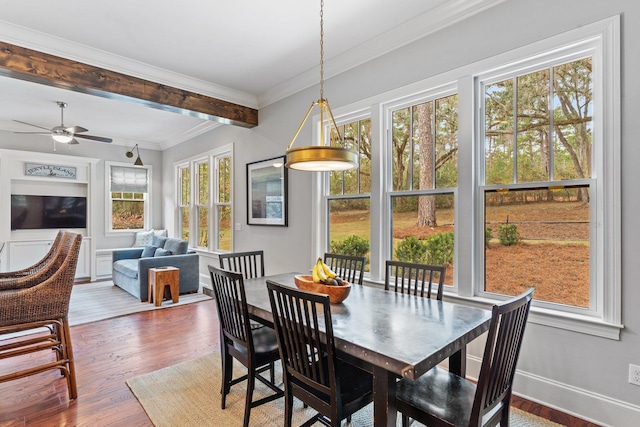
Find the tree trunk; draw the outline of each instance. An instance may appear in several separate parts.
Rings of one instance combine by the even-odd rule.
[[[427,102],[417,106],[418,112],[418,139],[419,153],[420,175],[420,189],[433,189],[435,186],[434,182],[435,148],[432,126],[432,102]],[[436,203],[435,196],[419,196],[417,226],[437,227],[436,214]]]

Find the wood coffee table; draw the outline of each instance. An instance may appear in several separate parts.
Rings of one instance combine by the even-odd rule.
[[[159,267],[155,268],[149,268],[148,273],[148,303],[155,303],[155,306],[161,306],[164,298],[171,298],[173,303],[177,303],[179,300],[179,268],[175,267]],[[169,292],[165,292],[168,288]]]

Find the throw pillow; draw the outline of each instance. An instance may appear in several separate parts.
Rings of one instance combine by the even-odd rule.
[[[152,245],[153,234],[153,230],[148,230],[150,231],[142,231],[136,232],[135,236],[135,240],[133,246],[136,247],[143,247],[147,246]]]
[[[143,249],[141,256],[143,258],[148,257],[152,257],[154,256],[156,251],[158,248],[157,246],[149,245]]]
[[[167,231],[166,229],[162,229],[160,230],[153,230],[154,232],[154,236],[162,237],[166,237],[168,236]]]
[[[168,256],[172,255],[170,251],[167,250],[162,248],[157,248],[159,249],[156,249],[154,257],[164,256]]]
[[[164,248],[170,251],[174,255],[179,255],[186,254],[188,249],[188,242],[184,240],[173,238],[169,238],[165,243]]]
[[[159,248],[164,248],[165,243],[167,239],[167,237],[165,237],[159,236],[154,234],[152,241],[152,245],[153,245]]]

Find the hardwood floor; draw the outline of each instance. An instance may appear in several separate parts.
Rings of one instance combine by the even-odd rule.
[[[0,426],[89,426],[93,427],[114,426],[151,426],[150,421],[125,382],[129,378],[201,356],[219,350],[219,335],[214,301],[205,301],[192,304],[134,314],[118,318],[72,327],[71,332],[76,365],[79,398],[69,402],[65,379],[54,371],[0,384]],[[594,425],[523,399],[514,398],[513,402],[515,406],[565,425],[575,427],[593,427]],[[32,357],[52,357],[50,353],[39,356],[26,356],[18,363],[16,358],[0,361],[0,373],[26,366]],[[212,404],[218,404],[216,396],[212,396]]]

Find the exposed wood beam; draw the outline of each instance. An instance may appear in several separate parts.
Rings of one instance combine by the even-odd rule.
[[[111,98],[119,98],[140,103],[147,106],[219,122],[251,128],[258,125],[258,111],[255,109],[150,81],[25,48],[0,41],[0,74],[10,77],[70,90]]]

